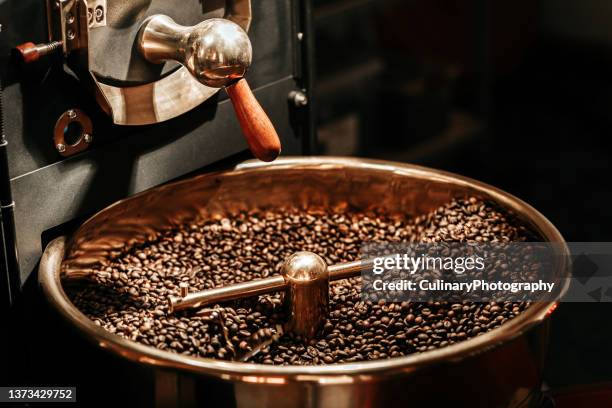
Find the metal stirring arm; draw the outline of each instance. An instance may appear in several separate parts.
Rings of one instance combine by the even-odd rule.
[[[286,292],[284,301],[288,320],[286,324],[287,329],[296,335],[308,339],[314,338],[324,324],[328,314],[329,296],[329,281],[353,277],[373,265],[373,260],[356,261],[328,266],[320,256],[310,252],[297,252],[286,259],[281,269],[281,275],[263,279],[188,294],[184,289],[181,297],[170,297],[168,301],[169,312],[191,308],[197,308],[207,305],[281,291]]]
[[[214,304],[228,301],[284,291],[288,288],[287,278],[282,274],[267,278],[196,292],[190,293],[185,296],[171,296],[168,300],[168,307],[170,313],[191,308],[198,308]],[[329,281],[333,281],[345,279],[357,276],[360,272],[373,266],[372,259],[360,260],[328,266]]]

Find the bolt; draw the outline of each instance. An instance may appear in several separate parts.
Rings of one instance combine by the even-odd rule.
[[[95,16],[96,22],[100,23],[103,21],[104,15],[104,11],[102,7],[103,6],[98,6],[95,10]]]
[[[45,44],[39,45],[39,53],[42,55],[47,55],[52,53],[58,50],[62,47],[63,43],[60,41],[56,41]]]
[[[75,119],[77,116],[77,114],[75,110],[71,109],[67,111],[67,116],[71,119]]]
[[[68,24],[72,24],[75,20],[74,14],[72,13],[67,13],[66,18],[66,20]]]
[[[90,143],[93,141],[93,136],[88,133],[85,133],[83,136],[83,138],[84,142],[89,144]]]
[[[69,29],[67,32],[67,36],[69,40],[74,40],[76,36],[75,32],[73,31],[75,30]]]
[[[56,145],[56,147],[57,151],[61,153],[65,152],[66,148],[67,147],[63,144],[60,143]]]
[[[296,107],[303,107],[309,104],[308,98],[304,92],[300,91],[293,91],[289,93],[289,98],[293,103]]]

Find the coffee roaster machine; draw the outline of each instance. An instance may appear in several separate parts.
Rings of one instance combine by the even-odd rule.
[[[0,2],[1,73],[3,82],[2,110],[3,130],[0,146],[0,203],[2,207],[0,246],[0,300],[5,330],[2,335],[3,384],[64,384],[77,377],[92,376],[86,387],[104,401],[104,387],[123,388],[126,402],[139,400],[139,396],[130,396],[127,378],[106,376],[95,358],[76,348],[65,353],[79,359],[89,359],[90,373],[63,373],[61,361],[50,359],[49,334],[60,329],[49,316],[41,316],[35,272],[45,246],[52,239],[68,231],[89,216],[117,200],[182,177],[221,166],[227,166],[253,156],[248,147],[260,158],[271,159],[278,153],[273,136],[279,134],[283,154],[308,154],[314,144],[312,86],[312,43],[309,2],[296,0],[48,0],[9,0]],[[68,335],[60,334],[54,346],[67,342]],[[262,114],[257,100],[270,120],[256,116]],[[245,74],[254,96],[243,78]]]
[[[476,338],[441,349],[385,360],[323,366],[271,366],[197,358],[146,347],[105,332],[76,310],[63,291],[59,271],[75,271],[111,250],[124,249],[177,222],[239,208],[383,208],[391,213],[419,215],[431,211],[456,196],[474,195],[494,201],[529,225],[546,241],[564,243],[554,226],[529,205],[493,187],[455,175],[411,165],[355,159],[310,157],[281,158],[272,163],[254,162],[239,165],[228,171],[189,177],[216,168],[230,167],[252,156],[271,162],[282,150],[285,155],[311,154],[314,146],[311,12],[309,1],[291,0],[0,0],[1,72],[4,83],[0,153],[1,234],[0,239],[0,296],[3,325],[0,352],[3,385],[77,386],[77,400],[83,406],[129,406],[192,407],[197,406],[280,407],[447,406],[540,407],[543,402],[539,388],[548,335],[548,318],[559,302],[542,302],[501,327]],[[555,269],[560,280],[567,277],[568,265],[561,264]]]

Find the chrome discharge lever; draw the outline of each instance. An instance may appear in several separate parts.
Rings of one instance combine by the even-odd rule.
[[[185,66],[198,81],[207,86],[215,88],[225,88],[232,102],[238,119],[250,149],[256,157],[264,161],[272,161],[280,154],[281,146],[279,138],[270,120],[254,96],[244,76],[252,63],[252,47],[247,34],[240,26],[230,20],[218,18],[209,19],[191,27],[179,25],[166,15],[153,15],[143,22],[138,35],[138,48],[146,60],[152,63],[162,63],[169,60],[176,61]]]

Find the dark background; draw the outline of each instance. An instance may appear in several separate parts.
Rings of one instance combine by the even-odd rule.
[[[315,0],[315,15],[319,154],[363,156],[416,163],[460,173],[500,187],[532,204],[553,222],[568,241],[610,241],[612,189],[608,180],[612,167],[609,139],[612,133],[612,3],[605,0],[517,0],[510,2],[478,0]],[[611,303],[573,304],[562,304],[554,316],[546,382],[552,388],[612,380],[612,347]]]

